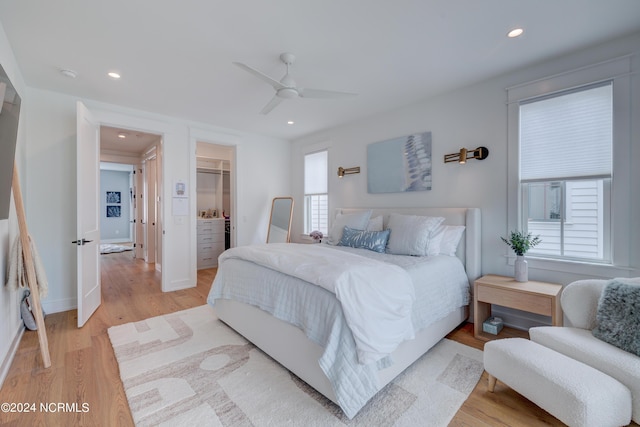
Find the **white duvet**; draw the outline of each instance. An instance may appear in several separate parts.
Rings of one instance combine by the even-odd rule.
[[[246,246],[233,248],[224,252],[219,259],[220,264],[224,259],[230,258],[243,259],[303,280],[321,287],[335,294],[342,307],[347,323],[353,334],[359,363],[366,364],[380,360],[395,350],[402,341],[414,338],[414,330],[412,322],[412,308],[415,297],[412,279],[406,271],[395,265],[366,258],[359,255],[339,251],[319,245],[296,245],[284,243]]]

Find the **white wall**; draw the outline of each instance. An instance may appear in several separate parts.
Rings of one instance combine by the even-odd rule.
[[[1,315],[0,328],[0,387],[7,373],[12,356],[16,349],[23,327],[19,311],[19,301],[21,292],[4,286],[10,242],[10,228],[17,228],[14,204],[11,205],[9,220],[0,220],[0,311]],[[23,194],[26,190],[24,154],[26,142],[26,124],[28,116],[24,109],[27,104],[25,93],[25,85],[16,61],[1,24],[0,25],[0,62],[16,90],[22,99],[22,104],[16,150],[16,161],[19,169],[20,181]]]
[[[29,221],[40,250],[50,283],[50,294],[42,303],[49,313],[76,307],[76,248],[70,242],[76,239],[76,161],[75,157],[76,121],[76,98],[58,93],[29,88],[28,92],[30,121],[26,160],[29,189],[27,200],[30,210]],[[163,146],[165,165],[163,169],[164,187],[161,197],[164,205],[164,259],[162,271],[165,289],[178,289],[195,285],[196,278],[195,201],[195,150],[189,150],[191,135],[196,128],[203,135],[221,131],[215,127],[105,104],[84,100],[87,106],[101,123],[163,134]],[[233,135],[237,147],[238,205],[238,245],[253,243],[261,228],[265,237],[270,201],[273,193],[289,193],[289,142],[228,130],[224,134]],[[183,217],[173,217],[171,206],[171,187],[177,179],[186,180],[194,205],[191,213]]]
[[[329,210],[339,207],[403,207],[428,206],[479,207],[482,211],[482,273],[513,275],[513,266],[506,264],[508,249],[498,238],[507,234],[507,117],[506,88],[627,54],[637,52],[640,42],[640,33],[629,37],[601,45],[427,99],[420,103],[324,131],[294,141],[292,152],[292,187],[294,196],[300,200],[303,196],[303,154],[329,146]],[[367,194],[367,144],[422,131],[432,131],[433,182],[432,191],[388,194]],[[628,271],[629,276],[640,275],[640,229],[637,220],[640,216],[639,168],[635,167],[627,189],[631,202],[631,221],[626,228],[631,235],[630,259],[632,269]],[[633,111],[632,150],[628,161],[640,165],[640,89],[640,77],[637,72],[633,77]],[[470,149],[485,145],[490,151],[489,157],[483,161],[471,160],[465,166],[454,163],[443,164],[443,155],[459,151],[463,147]],[[530,278],[565,284],[586,276],[539,269],[530,271]],[[299,203],[296,208],[293,238],[299,241],[302,230],[302,207]],[[362,173],[338,179],[336,170],[340,166],[347,167],[360,166]]]

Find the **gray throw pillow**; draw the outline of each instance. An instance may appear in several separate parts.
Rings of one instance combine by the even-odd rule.
[[[626,283],[620,279],[612,279],[605,287],[599,301],[596,317],[596,327],[592,332],[595,337],[633,354],[640,356],[640,285],[633,283]]]

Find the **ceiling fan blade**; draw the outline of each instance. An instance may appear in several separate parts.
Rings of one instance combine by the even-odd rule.
[[[358,95],[353,93],[334,91],[322,90],[317,89],[299,88],[298,91],[300,97],[307,98],[340,98],[353,97]]]
[[[251,67],[245,64],[237,62],[232,63],[241,68],[262,80],[270,85],[277,90],[287,87],[278,81]]]
[[[281,98],[276,95],[271,100],[261,111],[261,114],[265,115],[267,114],[271,111],[283,101],[283,98]]]

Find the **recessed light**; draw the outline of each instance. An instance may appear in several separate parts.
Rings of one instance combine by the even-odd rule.
[[[62,69],[61,68],[60,73],[66,77],[73,79],[75,79],[77,76],[77,72],[74,71],[69,69]]]
[[[291,120],[286,123],[289,125],[293,125],[294,123],[294,121],[291,121]]]
[[[109,71],[108,76],[114,79],[120,79],[121,77],[122,76],[118,73],[114,72],[110,72]]]
[[[507,35],[509,38],[513,38],[518,37],[522,35],[524,31],[522,28],[515,28],[507,33]]]
[[[120,132],[119,134],[118,132],[118,137],[122,139],[125,139],[126,138],[126,134],[122,132]]]

